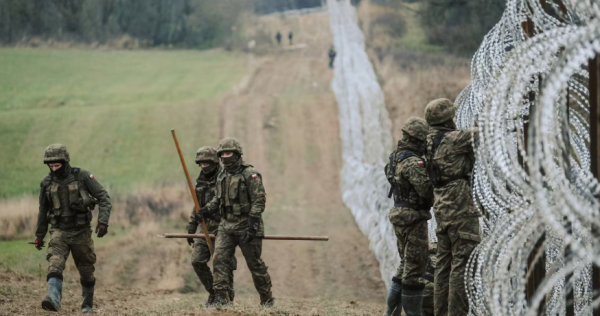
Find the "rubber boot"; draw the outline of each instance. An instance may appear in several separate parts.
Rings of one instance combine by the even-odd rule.
[[[260,305],[263,306],[268,307],[272,307],[274,304],[274,299],[271,292],[267,293],[269,294],[260,294],[260,300],[261,298]]]
[[[383,316],[401,316],[402,304],[401,306],[402,300],[402,284],[400,280],[394,277],[392,280],[392,284],[388,294],[387,303],[387,309]]]
[[[404,309],[406,316],[423,316],[422,308],[424,287],[418,286],[408,286],[404,285],[402,293],[402,305]]]
[[[91,282],[86,284],[82,284],[82,304],[81,309],[82,307],[82,313],[92,313],[93,311],[93,302],[94,294],[95,280]]]
[[[48,294],[42,303],[42,308],[45,310],[57,312],[61,310],[62,286],[63,282],[61,278],[55,277],[50,277],[47,282],[48,284]]]

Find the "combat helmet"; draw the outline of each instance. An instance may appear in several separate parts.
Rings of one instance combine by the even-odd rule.
[[[196,156],[195,161],[198,164],[202,162],[209,162],[218,163],[219,161],[216,150],[213,148],[209,146],[205,146],[198,149]]]
[[[240,155],[243,155],[242,147],[237,139],[232,137],[228,137],[223,139],[219,142],[219,145],[217,151],[217,155],[220,156],[223,152],[227,151],[234,152]]]
[[[44,160],[43,158],[44,164],[59,162],[63,161],[68,163],[70,161],[70,157],[68,152],[66,146],[61,144],[51,144],[45,149]]]
[[[402,127],[402,131],[413,137],[422,141],[426,141],[427,136],[429,128],[426,121],[422,118],[416,117],[411,117],[405,121]]]
[[[452,119],[455,115],[456,110],[456,106],[449,100],[444,98],[440,98],[432,101],[427,104],[425,111],[425,117],[426,121],[430,126],[434,125],[438,125]]]

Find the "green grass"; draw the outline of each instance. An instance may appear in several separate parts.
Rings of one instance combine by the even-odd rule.
[[[421,3],[419,2],[410,3],[406,2],[402,4],[405,8],[399,10],[406,22],[407,29],[405,34],[397,40],[398,46],[407,49],[420,52],[433,53],[441,52],[445,49],[441,46],[428,44],[425,30],[420,23],[418,13]]]
[[[114,51],[25,49],[1,48],[0,53],[0,136],[3,147],[0,153],[0,198],[39,192],[39,182],[48,171],[42,160],[45,147],[52,143],[64,143],[70,151],[72,165],[83,168],[93,173],[100,182],[112,192],[126,193],[133,188],[174,181],[185,181],[170,132],[171,127],[176,129],[188,166],[192,167],[195,150],[204,145],[216,145],[219,133],[218,126],[219,105],[215,101],[232,87],[244,74],[243,61],[239,56],[216,50],[206,51]]]

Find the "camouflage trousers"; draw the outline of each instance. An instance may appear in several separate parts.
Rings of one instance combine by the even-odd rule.
[[[467,263],[472,252],[478,245],[480,241],[480,229],[478,217],[469,217],[448,221],[438,221],[438,226],[436,233],[438,239],[437,252],[437,261],[434,278],[435,284],[435,293],[434,297],[435,313],[436,316],[466,316],[469,310],[468,301],[465,288],[465,274]]]
[[[48,274],[48,278],[53,277],[57,277],[61,278],[68,258],[70,253],[72,253],[74,261],[80,275],[80,281],[82,285],[89,284],[95,282],[94,272],[95,270],[94,265],[96,261],[96,256],[94,252],[94,245],[92,237],[92,232],[90,228],[74,231],[63,231],[56,229],[50,230],[50,240],[48,246],[46,259],[49,263]]]
[[[394,229],[397,240],[398,251],[401,258],[401,263],[396,273],[395,278],[401,281],[403,285],[413,286],[423,286],[422,277],[426,271],[429,258],[428,249],[428,237],[427,220],[422,220],[408,226],[400,226],[394,225]]]
[[[427,280],[425,282],[425,288],[423,294],[423,301],[422,305],[423,315],[426,316],[434,316],[434,283]]]
[[[191,263],[197,276],[205,288],[207,292],[211,293],[213,290],[213,275],[208,265],[208,263],[211,257],[209,249],[205,239],[196,239],[194,243],[191,258]],[[231,284],[231,290],[229,294],[231,300],[234,296],[233,287],[233,271],[237,269],[237,260],[235,256],[233,256],[230,261],[229,271],[229,284]]]
[[[232,284],[230,283],[231,265],[231,258],[234,258],[236,249],[239,245],[248,267],[251,273],[254,285],[259,294],[271,296],[271,279],[267,271],[267,267],[261,258],[262,248],[262,238],[256,238],[248,243],[241,243],[242,236],[236,235],[230,235],[220,231],[217,236],[215,244],[214,267],[214,286],[215,292],[224,293],[232,289]]]

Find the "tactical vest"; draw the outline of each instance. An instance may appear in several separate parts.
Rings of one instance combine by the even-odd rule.
[[[428,153],[429,161],[427,168],[431,183],[434,188],[440,188],[445,186],[451,182],[460,179],[464,179],[470,182],[470,176],[466,175],[449,176],[444,174],[435,163],[433,159],[440,144],[448,133],[452,131],[441,131],[433,137],[432,143],[431,152]],[[442,179],[443,176],[446,179]]]
[[[393,193],[394,207],[407,207],[415,209],[424,209],[429,207],[432,202],[427,199],[425,199],[420,196],[412,184],[406,179],[401,179],[398,182],[395,178],[396,168],[399,163],[411,157],[417,157],[423,160],[423,158],[409,150],[404,150],[402,151],[394,151],[390,156],[390,160],[388,172],[388,180],[392,186],[390,190],[389,199]]]
[[[199,204],[202,208],[217,195],[217,187],[216,185],[217,179],[216,175],[213,179],[207,180],[199,179],[197,180],[195,189]],[[220,217],[219,214],[211,214],[210,219],[217,221],[220,221]]]
[[[50,224],[54,227],[62,228],[83,227],[89,225],[92,219],[92,215],[91,211],[94,209],[96,202],[90,195],[80,179],[80,168],[73,168],[70,175],[65,180],[60,180],[52,177],[49,184],[46,187],[46,197],[51,204],[51,208],[48,213],[48,217]]]
[[[241,219],[243,215],[250,213],[251,207],[251,203],[248,190],[248,184],[243,174],[245,169],[253,166],[249,165],[243,165],[243,171],[233,175],[225,175],[217,186],[217,198],[220,200],[221,216],[228,221],[236,221]]]

